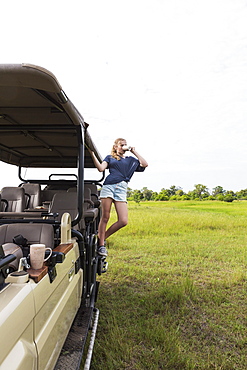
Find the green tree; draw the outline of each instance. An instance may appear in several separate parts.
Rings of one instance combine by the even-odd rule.
[[[178,187],[174,185],[172,185],[168,190],[170,194],[170,196],[178,195],[177,192],[183,189],[180,188],[182,187]]]
[[[178,189],[175,194],[176,195],[182,197],[180,196],[184,195],[184,193],[182,189]]]
[[[236,191],[236,195],[238,199],[245,199],[246,201],[247,197],[247,189],[243,189],[241,190],[237,192]]]
[[[143,195],[143,199],[148,201],[151,200],[153,192],[153,191],[148,189],[147,187],[143,187],[141,191],[142,195]]]
[[[133,191],[129,186],[127,189],[127,199],[130,199],[133,195]]]
[[[132,196],[134,201],[139,204],[140,202],[143,198],[143,196],[140,190],[135,190],[134,189],[133,194]]]
[[[158,193],[156,192],[152,192],[152,195],[151,200],[156,200],[156,198],[158,195]]]
[[[225,192],[225,191],[222,186],[216,186],[214,189],[213,187],[212,196],[216,197],[217,195],[224,194]]]
[[[208,189],[206,185],[198,184],[194,185],[195,187],[195,188],[192,192],[193,199],[197,199],[197,198],[201,200],[206,198],[210,195]]]
[[[155,200],[160,201],[168,201],[170,197],[170,193],[169,189],[166,189],[162,188],[160,192],[155,199]]]
[[[233,202],[236,198],[236,194],[232,191],[226,191],[226,192],[223,199],[225,202]]]
[[[169,191],[170,195],[171,196],[175,195],[175,194],[177,190],[176,186],[174,185],[172,185],[168,191]]]

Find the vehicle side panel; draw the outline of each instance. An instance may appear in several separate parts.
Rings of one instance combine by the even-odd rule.
[[[0,366],[1,370],[22,370],[31,369],[35,370],[37,367],[37,356],[36,347],[33,340],[33,320],[35,313],[33,294],[30,283],[24,284],[9,284],[4,290],[0,292],[0,325],[1,329],[0,342]]]
[[[75,262],[79,255],[77,243],[67,254],[64,262],[56,265],[57,275],[56,279],[51,284],[47,274],[39,284],[32,284],[33,288],[35,305],[37,313],[34,322],[34,340],[37,346],[38,356],[38,369],[52,369],[55,365],[63,344],[80,304],[82,287],[82,282],[83,276],[81,268],[76,275],[75,270]]]
[[[56,271],[57,275],[54,281],[51,283],[47,273],[37,284],[31,278],[28,283],[22,284],[11,283],[4,289],[0,293],[0,325],[1,329],[0,344],[0,370],[53,369],[55,365],[60,352],[81,302],[82,287],[83,281],[83,274],[81,268],[76,274],[75,263],[79,256],[78,244],[75,242],[72,249],[67,253],[63,262],[56,264]]]

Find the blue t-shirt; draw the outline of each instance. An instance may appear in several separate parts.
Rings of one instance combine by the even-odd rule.
[[[129,182],[135,171],[136,172],[143,172],[146,168],[141,166],[139,160],[131,156],[123,157],[125,158],[120,158],[120,160],[114,159],[111,155],[107,155],[105,159],[104,159],[108,164],[108,168],[110,173],[106,178],[104,182],[104,185],[115,184],[120,182],[123,181]]]

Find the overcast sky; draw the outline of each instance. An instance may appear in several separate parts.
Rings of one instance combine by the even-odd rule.
[[[131,189],[140,189],[145,186],[156,191],[175,185],[182,187],[185,191],[192,190],[195,184],[202,183],[210,189],[220,184],[226,190],[238,190],[247,188],[247,103],[247,0],[89,0],[52,1],[14,0],[1,3],[1,44],[0,63],[30,63],[42,66],[54,73],[67,95],[90,125],[89,131],[103,158],[108,154],[115,138],[124,136],[150,164],[144,173],[136,173],[130,183]],[[9,184],[1,180],[1,187]],[[0,169],[6,167],[0,163]]]

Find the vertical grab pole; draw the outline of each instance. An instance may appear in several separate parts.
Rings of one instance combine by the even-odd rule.
[[[72,226],[76,225],[82,219],[83,215],[83,211],[84,193],[84,149],[85,151],[84,142],[84,130],[80,124],[79,126],[77,126],[78,147],[78,170],[77,189],[78,209],[78,214],[76,218],[72,222]]]

